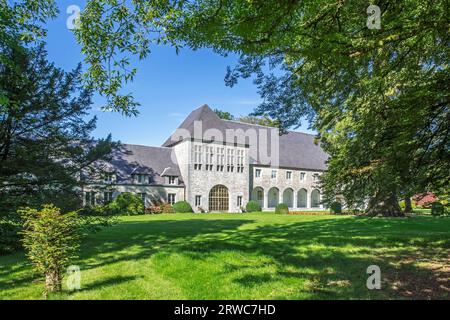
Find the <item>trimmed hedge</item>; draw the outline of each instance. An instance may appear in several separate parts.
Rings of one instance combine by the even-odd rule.
[[[336,201],[334,202],[332,202],[330,206],[330,212],[334,214],[341,214],[342,212],[342,207],[341,203],[340,203]]]
[[[248,202],[246,206],[246,211],[249,212],[261,212],[262,210],[261,206],[260,205],[257,201],[252,200]]]
[[[289,209],[287,205],[283,203],[281,203],[277,205],[275,209],[275,213],[278,214],[289,214]]]
[[[192,207],[191,206],[188,202],[184,201],[177,201],[173,206],[174,211],[177,213],[192,213],[193,211]]]
[[[431,205],[431,214],[434,216],[439,216],[444,215],[445,211],[445,209],[442,203],[438,202],[433,202]]]

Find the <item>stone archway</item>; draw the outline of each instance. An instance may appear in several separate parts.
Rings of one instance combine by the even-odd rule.
[[[294,199],[293,189],[291,188],[287,188],[283,193],[283,203],[285,204],[290,208],[294,207]]]
[[[215,211],[228,212],[229,210],[229,197],[228,188],[223,185],[216,185],[210,190],[209,197],[209,211]]]
[[[274,187],[272,187],[268,192],[268,207],[271,208],[275,208],[279,203],[279,192],[278,188]]]
[[[319,208],[320,206],[320,194],[319,190],[315,189],[311,192],[311,207],[314,208]]]
[[[255,187],[252,191],[251,199],[258,202],[262,209],[264,206],[264,189],[261,187]]]
[[[307,190],[303,188],[299,190],[297,196],[297,207],[300,208],[307,208]]]

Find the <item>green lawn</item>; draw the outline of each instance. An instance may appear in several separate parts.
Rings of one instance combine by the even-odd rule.
[[[347,216],[283,216],[270,213],[252,214],[175,214],[129,217],[123,217],[118,225],[92,235],[83,242],[79,260],[73,262],[82,269],[82,289],[74,293],[67,292],[49,297],[57,299],[366,299],[393,298],[449,298],[449,278],[450,218],[416,217],[400,219],[362,218]],[[40,299],[43,286],[42,279],[34,275],[22,252],[0,258],[0,299]],[[373,264],[379,265],[382,272],[382,290],[368,290],[366,286],[366,268]]]

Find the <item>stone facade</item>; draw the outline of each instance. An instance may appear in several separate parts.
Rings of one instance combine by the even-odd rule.
[[[278,203],[285,203],[292,209],[297,209],[301,210],[308,209],[322,209],[320,190],[318,186],[318,178],[322,172],[316,171],[285,168],[276,168],[257,166],[252,166],[251,171],[250,187],[251,193],[251,199],[258,201],[264,210],[273,210]]]
[[[190,203],[195,212],[223,211],[240,212],[250,200],[257,200],[264,210],[274,210],[277,204],[284,203],[294,210],[322,209],[321,197],[318,185],[320,175],[326,168],[326,155],[311,135],[291,131],[280,136],[274,128],[219,119],[211,109],[205,105],[193,111],[170,138],[160,147],[126,145],[113,156],[108,168],[109,172],[117,175],[117,180],[101,184],[92,183],[84,190],[88,193],[95,189],[101,199],[102,193],[111,198],[122,192],[132,192],[142,196],[147,206],[157,201],[173,202],[185,200]],[[277,143],[261,144],[264,139],[252,142],[240,139],[245,132],[250,132],[257,136],[268,130],[272,137],[277,137]],[[263,165],[262,151],[277,155],[276,165]],[[92,203],[87,193],[85,201]],[[213,129],[214,135],[206,134]],[[235,135],[226,135],[231,130]]]

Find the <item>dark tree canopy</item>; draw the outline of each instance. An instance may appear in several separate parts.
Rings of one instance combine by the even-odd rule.
[[[448,188],[450,167],[449,122],[449,47],[450,24],[448,19],[449,3],[443,0],[409,1],[379,1],[381,29],[370,29],[366,26],[368,1],[309,0],[305,1],[173,1],[169,2],[141,1],[131,5],[90,0],[82,18],[82,25],[78,37],[91,67],[88,74],[93,83],[107,84],[110,79],[114,80],[104,93],[114,96],[124,81],[133,76],[127,72],[128,54],[134,54],[144,58],[150,51],[150,45],[156,43],[170,43],[176,47],[187,46],[194,49],[208,47],[220,53],[234,52],[243,54],[239,65],[229,71],[226,78],[227,85],[234,85],[238,78],[254,76],[263,101],[254,113],[280,120],[283,127],[297,126],[302,118],[308,119],[316,130],[324,148],[331,156],[328,170],[323,181],[328,198],[342,193],[350,204],[356,205],[368,202],[371,213],[400,214],[397,202],[398,196],[409,196],[418,191]],[[115,61],[113,71],[105,67]],[[125,104],[119,103],[116,107],[123,108]]]

